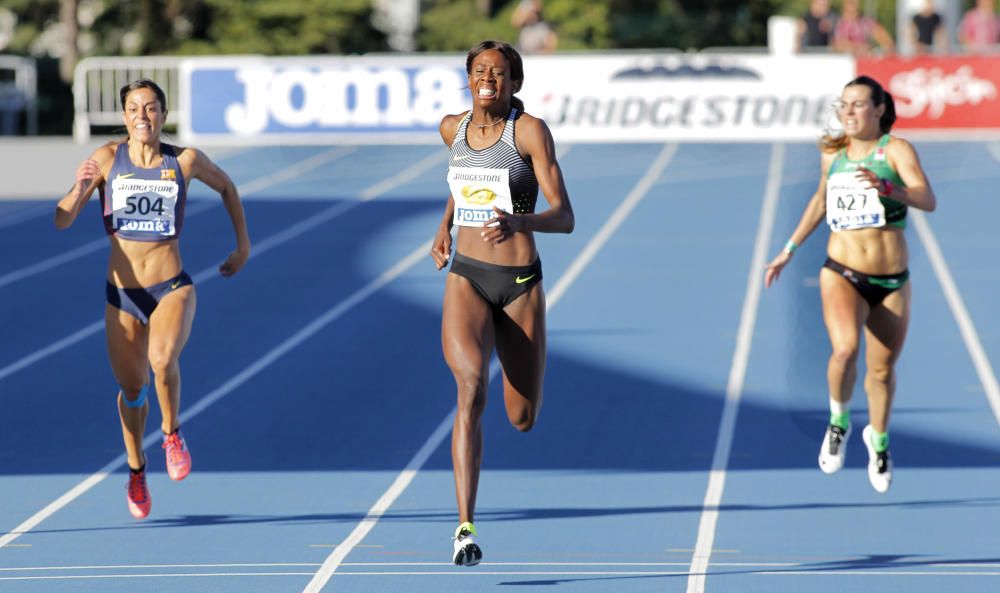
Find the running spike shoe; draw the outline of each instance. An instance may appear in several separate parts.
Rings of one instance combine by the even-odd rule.
[[[482,558],[482,551],[476,540],[477,533],[474,525],[470,522],[463,522],[456,530],[454,538],[454,542],[453,563],[458,566],[473,566],[478,564]]]
[[[892,461],[888,449],[881,452],[877,452],[872,441],[874,429],[868,424],[864,429],[862,434],[864,443],[868,452],[869,462],[867,467],[869,480],[873,488],[879,493],[883,493],[887,492],[891,484],[892,476]]]
[[[840,470],[844,465],[847,441],[851,433],[851,429],[850,424],[846,430],[836,425],[829,425],[826,430],[818,457],[819,468],[826,474],[833,474]]]
[[[151,508],[151,497],[146,482],[145,464],[139,472],[129,470],[129,481],[127,485],[127,502],[130,513],[137,519],[143,519],[149,515]]]
[[[168,435],[164,433],[162,448],[165,449],[167,473],[171,479],[177,481],[182,480],[190,473],[191,467],[191,457],[183,437],[179,429]]]

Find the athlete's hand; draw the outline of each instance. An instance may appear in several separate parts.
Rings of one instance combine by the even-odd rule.
[[[434,260],[436,268],[440,270],[446,266],[450,258],[452,242],[451,230],[442,225],[439,229],[433,241],[430,255]]]
[[[768,288],[775,282],[776,282],[782,270],[785,266],[792,258],[792,254],[786,250],[782,250],[767,266],[765,273],[765,287]]]
[[[219,267],[220,274],[224,277],[230,277],[240,271],[247,261],[249,257],[249,251],[234,250]]]
[[[876,189],[880,194],[883,190],[883,181],[876,173],[860,165],[856,171],[856,179],[866,186],[866,189]]]
[[[87,159],[80,164],[76,172],[76,183],[77,191],[81,193],[87,190],[90,186],[94,179],[101,175],[100,165],[95,159]]]
[[[493,217],[484,224],[481,234],[485,242],[489,242],[495,244],[501,243],[515,233],[523,231],[524,225],[524,220],[519,215],[507,213],[493,205]]]

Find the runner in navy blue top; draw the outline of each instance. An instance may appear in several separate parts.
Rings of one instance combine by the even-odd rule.
[[[458,226],[455,257],[446,280],[441,334],[444,354],[457,384],[458,410],[453,427],[452,452],[460,524],[455,534],[453,563],[467,566],[477,564],[482,557],[473,520],[482,453],[481,416],[486,404],[490,359],[495,346],[503,371],[503,392],[508,419],[519,432],[533,428],[542,402],[542,386],[546,359],[545,308],[541,265],[533,236],[534,232],[570,233],[576,224],[549,129],[543,121],[526,113],[520,99],[513,96],[523,85],[522,59],[509,44],[486,40],[469,51],[466,64],[473,108],[466,113],[444,116],[440,126],[441,137],[451,151],[447,181],[452,191],[430,254],[439,270],[451,259],[452,226]],[[536,215],[535,208],[539,188],[549,207]]]
[[[222,276],[231,276],[240,270],[249,258],[250,244],[244,213],[236,187],[226,173],[199,150],[164,144],[159,137],[167,115],[166,94],[151,80],[139,80],[121,87],[120,97],[128,138],[103,145],[78,166],[74,186],[58,203],[54,221],[59,230],[70,227],[95,190],[99,192],[105,229],[111,244],[106,287],[105,327],[111,367],[119,386],[118,403],[130,474],[127,490],[127,506],[135,518],[146,518],[152,505],[145,479],[146,460],[142,441],[148,410],[147,397],[152,369],[161,414],[168,475],[176,481],[185,478],[191,469],[191,458],[179,426],[180,384],[179,356],[189,336],[197,304],[193,281],[183,268],[179,246],[189,181],[199,179],[220,194],[236,235],[236,248],[219,267]]]

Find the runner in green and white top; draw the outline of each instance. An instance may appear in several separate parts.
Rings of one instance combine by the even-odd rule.
[[[824,220],[832,230],[827,246],[827,259],[819,275],[824,319],[832,346],[827,373],[831,414],[818,457],[821,470],[831,475],[843,467],[846,441],[851,432],[848,407],[856,377],[860,338],[863,326],[866,346],[866,374],[864,383],[869,405],[869,422],[862,435],[869,454],[868,473],[870,482],[877,492],[886,492],[891,484],[892,468],[889,452],[888,425],[895,384],[895,364],[902,350],[910,315],[911,287],[908,281],[908,250],[904,233],[907,208],[912,207],[933,212],[937,201],[911,143],[889,134],[896,119],[893,98],[876,80],[863,75],[847,83],[836,106],[843,134],[826,133],[823,140],[820,181],[797,226],[781,252],[766,267],[765,286],[772,286],[796,250]]]

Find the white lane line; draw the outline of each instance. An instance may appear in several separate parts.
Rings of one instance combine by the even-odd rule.
[[[430,242],[426,242],[368,284],[352,294],[275,347],[242,371],[199,400],[180,415],[179,420],[183,424],[266,368],[336,319],[408,270],[429,253]],[[112,472],[125,464],[127,456],[123,453],[8,533],[0,538],[0,549],[32,529],[103,480]],[[144,437],[145,449],[155,446],[158,430],[153,430]]]
[[[656,158],[642,178],[613,213],[594,237],[584,248],[580,254],[571,264],[560,281],[547,296],[548,299],[559,300],[564,292],[575,280],[617,230],[631,212],[645,196],[659,178],[678,150],[678,144],[667,144]]]
[[[157,569],[161,570],[180,569],[194,569],[227,568],[275,568],[310,567],[319,566],[319,563],[206,563],[200,564],[184,563],[182,564],[146,564],[124,565],[83,565],[61,566],[21,567],[8,567],[0,568],[0,572],[37,571],[102,570],[141,570]]]
[[[312,335],[406,271],[430,252],[430,242],[426,242],[366,285],[352,294],[266,354],[218,388],[200,399],[179,416],[179,421],[184,423],[252,377]],[[33,528],[103,480],[113,471],[125,463],[127,457],[123,453],[8,533],[0,537],[0,548],[2,548]],[[418,174],[418,166],[426,167],[443,160],[442,156],[434,155],[399,173],[396,177],[402,183]],[[144,437],[147,449],[155,444],[154,439],[158,431],[154,430]],[[372,194],[365,199],[374,199],[376,195]],[[200,274],[210,273],[206,270]],[[262,250],[258,247],[258,255]],[[273,242],[272,247],[279,243]]]
[[[993,142],[986,145],[989,151],[996,161],[1000,162],[1000,142]]]
[[[923,212],[910,208],[910,216],[947,301],[957,324],[962,337],[996,419],[1000,424],[1000,384],[979,337],[978,333],[934,234]]]
[[[35,218],[50,217],[54,214],[54,204],[60,199],[59,196],[54,196],[51,200],[42,198],[40,203],[32,205],[19,212],[15,212],[7,216],[0,219],[0,229],[18,224]],[[241,149],[231,151],[214,160],[220,164],[242,156],[253,149],[250,148],[239,148]],[[19,201],[19,198],[0,198],[0,202],[11,200]],[[37,201],[33,197],[28,200]],[[105,239],[104,244],[108,243]]]
[[[810,570],[798,571],[761,571],[750,573],[754,575],[777,576],[839,576],[843,575],[860,576],[960,576],[1000,576],[1000,572],[945,571],[884,571],[873,569],[869,571],[859,570],[820,570],[814,571]]]
[[[92,323],[61,339],[22,358],[0,369],[0,380],[25,368],[82,340],[100,331],[104,326],[104,321],[100,320]]]
[[[348,154],[354,150],[346,147],[337,147],[323,152],[278,172],[257,178],[239,187],[240,194],[248,197],[254,193],[275,185]],[[109,243],[106,237],[89,242],[65,252],[0,276],[0,287],[5,286],[43,272],[94,252],[108,247]],[[192,199],[185,215],[192,216],[220,205],[221,200],[196,200]]]
[[[269,563],[189,563],[167,564],[98,565],[2,567],[0,573],[21,572],[97,571],[108,570],[162,570],[193,569],[206,570],[218,568],[230,569],[235,568],[255,569],[262,568],[312,568],[322,566],[317,562],[299,563],[273,562]],[[597,567],[669,567],[688,566],[689,562],[644,562],[598,561],[576,562],[556,561],[548,562],[508,561],[504,562],[482,562],[481,567],[510,567],[519,566],[542,567],[576,567],[580,568]],[[806,562],[715,562],[712,566],[741,567],[790,567],[798,570],[766,571],[754,571],[758,574],[838,573],[844,570],[832,568],[809,568],[814,563]],[[377,567],[381,568],[440,567],[452,567],[450,562],[343,562],[342,567],[360,568]],[[966,563],[930,562],[922,565],[928,568],[938,568],[999,569],[1000,563]],[[388,571],[383,574],[409,574],[402,571]],[[855,561],[834,559],[830,561],[850,563]],[[873,566],[866,574],[882,569]],[[931,574],[942,574],[942,571],[926,571]],[[982,572],[962,571],[972,574],[982,574]]]
[[[417,163],[388,179],[380,181],[360,194],[358,200],[346,201],[335,204],[313,215],[309,218],[293,225],[260,241],[255,241],[251,253],[251,260],[284,243],[380,195],[374,188],[387,188],[379,191],[387,191],[412,179],[429,167],[444,160],[443,156],[435,154]],[[72,345],[102,330],[105,322],[101,319],[59,340],[0,369],[0,380]],[[220,277],[217,270],[217,265],[212,265],[193,275],[193,280],[198,284]]]
[[[446,570],[448,571],[376,572],[341,572],[340,577],[433,576],[437,577],[470,578],[488,576],[524,576],[575,577],[581,579],[597,577],[668,577],[685,576],[686,572],[650,571],[496,571],[474,570],[468,571]],[[309,576],[309,572],[233,572],[229,573],[151,573],[87,575],[59,575],[0,577],[0,581],[31,581],[117,579],[238,577],[290,577]],[[919,571],[767,571],[749,573],[754,576],[839,576],[844,575],[873,577],[886,576],[937,576],[992,577],[1000,576],[1000,572]]]
[[[51,214],[53,210],[48,204],[33,204],[29,207],[27,207],[20,211],[11,213],[0,219],[0,229],[16,225],[23,222]],[[0,202],[4,201],[2,198]]]
[[[108,248],[109,242],[107,238],[101,238],[89,242],[77,247],[22,268],[0,275],[0,288],[59,266],[97,251]],[[192,206],[187,209],[186,216],[192,216],[216,206],[217,202],[200,201],[196,203],[192,201]]]
[[[46,575],[34,576],[0,577],[0,581],[36,581],[114,579],[134,579],[194,577],[198,578],[209,577],[253,577],[270,576],[274,577],[307,576],[312,573],[304,572],[237,572],[235,573],[152,573],[85,575]]]
[[[686,593],[704,593],[706,575],[711,558],[719,512],[725,485],[726,475],[747,368],[763,282],[763,274],[770,243],[781,185],[781,173],[785,150],[784,144],[778,143],[773,147],[766,186],[748,278],[737,338],[716,445],[703,504],[695,549],[690,566]]]
[[[438,425],[423,445],[386,491],[371,508],[365,518],[355,527],[342,544],[331,553],[302,593],[318,593],[327,583],[353,549],[366,537],[386,511],[407,488],[432,452],[437,449],[449,434],[457,411],[456,406]],[[677,145],[666,145],[641,180],[572,263],[547,296],[546,309],[550,310],[554,306],[624,219],[648,191],[677,151]],[[495,357],[490,366],[490,382],[497,374],[500,367]]]
[[[40,572],[77,570],[84,571],[113,570],[143,570],[200,569],[204,570],[214,568],[274,568],[315,567],[322,566],[317,561],[308,563],[197,563],[161,564],[107,565],[78,565],[22,567],[1,567],[0,572]],[[598,561],[580,562],[524,562],[510,561],[508,562],[483,562],[479,566],[594,567],[663,567],[688,566],[689,562],[626,562],[616,561],[602,562]],[[396,567],[449,567],[453,564],[446,562],[344,562],[341,566],[358,568],[371,567],[391,568]],[[800,562],[745,562],[743,563],[725,563],[724,566],[770,567],[800,567],[807,566]],[[941,566],[954,567],[974,567],[979,566],[993,568],[1000,567],[996,565],[954,564]],[[719,563],[713,563],[717,566],[724,565]],[[937,566],[932,563],[927,566]]]

